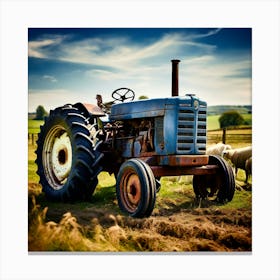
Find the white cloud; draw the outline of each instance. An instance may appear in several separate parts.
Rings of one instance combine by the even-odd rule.
[[[201,57],[197,59],[185,61],[181,62],[187,67],[182,69],[181,74],[182,76],[186,77],[186,80],[182,80],[182,88],[187,88],[189,92],[195,93],[204,98],[211,105],[222,104],[224,105],[229,104],[251,104],[251,77],[243,77],[239,74],[251,68],[251,62],[247,60],[231,61],[224,61],[223,58],[205,56],[207,57]]]
[[[53,40],[47,39],[46,40],[34,41],[30,41],[28,45],[28,55],[29,57],[44,58],[46,57],[46,54],[40,49],[43,47],[48,46],[54,43]]]
[[[188,36],[190,39],[203,38],[208,37],[214,35],[218,33],[222,30],[222,28],[218,28],[216,29],[212,29],[205,33],[195,33],[191,34]]]
[[[57,37],[50,39],[29,42],[29,56],[32,56],[40,58],[55,58],[55,59],[67,62],[80,63],[110,67],[121,69],[128,67],[137,67],[137,65],[141,65],[143,60],[148,64],[148,59],[152,59],[158,57],[171,56],[182,49],[186,50],[187,48],[192,47],[203,50],[205,52],[211,52],[216,46],[194,42],[192,36],[186,36],[180,33],[171,33],[173,34],[168,34],[156,41],[146,45],[132,43],[129,39],[124,37],[116,38],[91,38],[73,42],[67,42],[63,41],[63,36]],[[54,53],[48,53],[47,49],[42,47],[60,44],[61,53],[56,58]]]
[[[111,71],[107,70],[95,69],[91,70],[89,70],[85,72],[85,76],[86,74],[88,77],[102,80],[106,80],[109,81],[109,80],[118,79],[120,77],[120,73],[115,73]]]
[[[251,95],[251,91],[248,92],[248,87],[251,83],[251,78],[242,77],[238,77],[239,69],[236,69],[234,65],[227,65],[221,66],[214,66],[202,68],[196,68],[195,70],[196,72],[188,75],[187,79],[189,83],[196,88],[204,89],[204,91],[208,90],[209,91],[214,91],[220,96],[227,96],[228,102],[231,102],[229,96],[236,102],[241,101],[236,98],[236,92],[243,90],[243,93],[247,96]],[[237,77],[229,77],[231,76],[235,76],[237,73]],[[230,96],[228,93],[232,93]]]
[[[44,79],[49,81],[53,83],[57,82],[57,80],[54,76],[48,75],[44,75],[43,78]]]
[[[55,37],[45,39],[41,39],[36,41],[29,41],[28,46],[28,55],[29,57],[42,58],[49,58],[51,53],[47,52],[46,47],[48,47],[54,45],[58,45],[62,43],[65,36],[53,36]]]

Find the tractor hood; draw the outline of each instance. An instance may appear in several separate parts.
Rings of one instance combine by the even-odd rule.
[[[188,95],[183,97],[177,97],[161,98],[140,100],[138,101],[126,102],[118,104],[114,104],[111,109],[110,121],[125,120],[139,118],[149,118],[153,117],[164,116],[167,110],[174,110],[177,106],[179,104],[183,102],[185,106],[194,107],[194,102],[202,105],[206,105],[206,103],[193,96]]]

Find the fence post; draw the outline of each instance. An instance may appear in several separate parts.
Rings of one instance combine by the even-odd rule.
[[[223,128],[222,142],[224,144],[226,144],[226,128]]]

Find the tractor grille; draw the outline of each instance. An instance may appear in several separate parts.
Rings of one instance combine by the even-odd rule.
[[[200,104],[200,107],[196,110],[188,104],[179,104],[178,116],[177,139],[177,154],[205,154],[206,148],[206,105]]]

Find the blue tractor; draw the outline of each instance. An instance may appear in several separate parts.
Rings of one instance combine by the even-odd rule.
[[[154,208],[157,193],[160,188],[160,177],[168,176],[193,175],[193,190],[198,199],[214,199],[222,203],[232,200],[235,189],[235,182],[232,169],[222,157],[206,155],[207,126],[207,103],[192,95],[178,96],[178,66],[179,60],[172,60],[172,97],[133,101],[135,94],[131,89],[122,88],[116,90],[111,94],[114,102],[103,104],[101,95],[97,95],[97,105],[79,103],[65,105],[52,110],[42,126],[38,137],[36,155],[37,170],[44,193],[48,199],[58,201],[69,201],[86,200],[91,198],[98,182],[97,176],[102,170],[116,175],[116,195],[120,209],[129,216],[141,218],[150,216]]]

